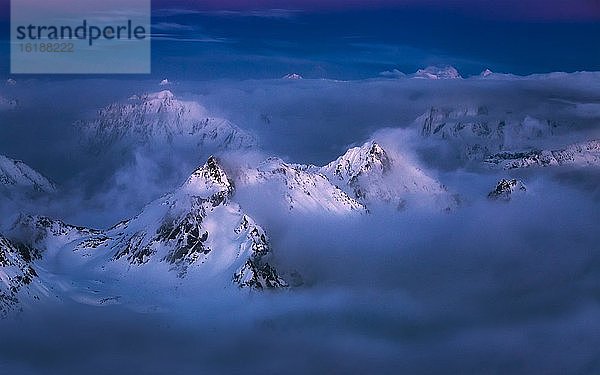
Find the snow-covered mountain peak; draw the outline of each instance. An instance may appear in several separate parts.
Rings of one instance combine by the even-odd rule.
[[[458,79],[462,78],[460,74],[457,69],[451,66],[430,66],[424,69],[419,69],[413,76],[414,78],[429,79],[433,80],[444,79]]]
[[[256,205],[263,206],[267,202],[290,212],[298,212],[316,214],[333,214],[366,213],[366,207],[349,196],[321,173],[318,167],[308,165],[287,163],[276,157],[270,157],[261,163],[255,168],[244,168],[236,173],[236,187],[243,197],[248,198],[242,201],[245,207],[253,207],[259,209]]]
[[[295,73],[291,73],[284,76],[283,79],[294,80],[301,80],[304,78],[299,74]]]
[[[436,205],[443,210],[456,207],[456,201],[439,182],[429,176],[422,170],[416,166],[404,155],[398,153],[392,154],[384,149],[376,141],[369,141],[359,147],[352,148],[336,160],[320,169],[321,173],[328,177],[331,181],[352,197],[368,207],[373,204],[390,204],[403,209],[408,201],[419,195],[420,199],[414,199],[414,203],[420,205],[424,202],[430,202],[432,197]]]
[[[93,148],[104,151],[109,146],[152,146],[163,147],[167,145],[176,146],[199,147],[208,153],[223,149],[234,150],[251,148],[257,145],[255,136],[241,129],[227,120],[211,116],[208,110],[198,102],[182,100],[169,90],[163,90],[158,92],[133,96],[123,103],[114,103],[100,110],[95,119],[88,121],[79,121],[75,125],[81,129],[85,140]]]
[[[30,191],[48,193],[55,192],[56,188],[54,184],[45,177],[21,161],[11,159],[7,157],[0,155],[0,187],[1,187],[12,192],[26,192]]]
[[[335,161],[329,164],[323,168],[323,172],[327,175],[333,175],[337,180],[349,181],[358,177],[360,174],[376,170],[383,174],[390,170],[392,162],[385,150],[378,144],[374,141],[369,141],[359,147],[355,147],[350,149]]]
[[[149,93],[139,96],[133,96],[125,107],[125,111],[138,112],[145,114],[155,114],[163,112],[180,114],[187,117],[194,118],[199,118],[208,116],[208,111],[203,106],[196,102],[190,101],[185,101],[177,98],[173,92],[169,90],[162,90],[157,92]],[[108,108],[114,108],[113,106]]]
[[[146,97],[147,99],[152,100],[172,100],[176,97],[175,96],[170,90],[163,90],[158,92],[149,94]]]
[[[278,157],[273,156],[269,157],[258,165],[257,169],[260,171],[271,171],[276,168],[278,168],[281,166],[285,166],[286,164],[283,159],[282,159]]]
[[[38,248],[43,249],[48,264],[54,264],[52,258],[69,254],[77,264],[91,274],[110,272],[110,277],[123,280],[144,277],[168,279],[192,279],[189,285],[210,285],[225,287],[232,284],[257,289],[286,287],[287,283],[280,277],[274,267],[270,265],[271,251],[269,240],[264,230],[232,200],[233,186],[216,158],[212,157],[205,164],[194,172],[181,188],[150,203],[134,218],[124,221],[105,231],[99,231],[67,225],[59,221],[46,218],[22,216],[13,229],[15,233],[24,234]]]
[[[486,69],[479,75],[484,78],[487,77],[491,76],[493,73],[490,69]]]
[[[193,172],[184,185],[186,192],[203,198],[207,198],[215,195],[216,194],[223,194],[227,195],[233,192],[234,188],[233,184],[215,157],[211,156],[204,165]]]

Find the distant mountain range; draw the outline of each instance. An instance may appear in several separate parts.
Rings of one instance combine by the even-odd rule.
[[[486,158],[485,162],[493,166],[498,166],[507,169],[513,169],[535,167],[564,166],[566,165],[583,167],[588,166],[600,166],[600,141],[595,140],[577,143],[570,145],[564,148],[552,150],[542,150],[536,149],[524,151],[501,152]]]
[[[177,99],[171,91],[164,90],[156,93],[133,96],[123,103],[114,103],[100,110],[94,119],[76,122],[75,126],[81,131],[84,144],[97,152],[105,152],[110,148],[137,147],[158,147],[187,145],[200,148],[209,153],[221,150],[235,150],[252,148],[258,144],[255,136],[243,130],[225,119],[212,117],[205,108],[196,102]]]

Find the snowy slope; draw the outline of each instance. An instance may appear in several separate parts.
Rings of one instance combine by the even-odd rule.
[[[96,230],[72,225],[64,223],[63,221],[46,217],[21,214],[16,220],[11,229],[11,235],[21,238],[26,238],[31,246],[41,250],[45,256],[53,256],[57,249],[85,237],[99,235],[103,232]]]
[[[115,103],[99,111],[96,120],[76,122],[76,126],[82,131],[85,142],[96,149],[100,149],[116,145],[188,145],[201,147],[209,151],[247,149],[255,146],[257,142],[254,136],[238,127],[225,119],[211,117],[205,108],[196,102],[179,100],[169,89],[154,93],[140,96],[133,96],[125,103]]]
[[[236,185],[239,193],[246,198],[243,202],[245,207],[267,206],[272,209],[313,215],[326,214],[345,215],[359,213],[367,213],[370,207],[376,205],[389,205],[401,209],[408,205],[415,206],[434,206],[443,210],[456,207],[456,199],[450,195],[442,185],[400,155],[392,156],[373,140],[360,147],[352,148],[336,160],[323,167],[308,165],[287,163],[276,157],[269,158],[255,168],[241,167],[234,173]]]
[[[490,165],[497,166],[507,169],[513,169],[533,167],[562,166],[567,165],[580,167],[591,166],[600,166],[600,141],[593,140],[570,145],[562,149],[552,150],[534,150],[518,152],[504,152],[493,155],[484,161]]]
[[[79,269],[89,268],[91,273],[102,273],[108,270],[115,278],[125,278],[129,274],[145,276],[154,275],[160,278],[162,273],[170,273],[182,279],[192,278],[197,282],[208,283],[222,287],[233,284],[256,289],[287,287],[287,285],[268,262],[271,252],[269,241],[263,229],[241,210],[240,206],[231,200],[234,188],[232,183],[216,159],[210,158],[206,164],[195,171],[181,187],[174,192],[151,203],[136,217],[120,223],[106,231],[98,231],[66,225],[61,222],[43,218],[22,217],[17,226],[19,232],[29,231],[29,238],[35,239],[38,246],[44,248],[47,262],[52,263],[51,257],[63,254],[78,255]]]
[[[10,192],[15,192],[19,191],[24,192],[31,191],[49,193],[53,193],[56,189],[53,183],[43,176],[21,161],[11,159],[4,156],[0,155],[0,191],[3,189]]]
[[[416,167],[399,155],[392,156],[377,143],[373,141],[369,141],[361,146],[350,149],[336,160],[321,168],[319,172],[328,177],[330,181],[338,186],[352,197],[363,203],[368,207],[373,204],[390,204],[400,209],[405,207],[410,200],[410,204],[427,205],[432,203],[439,208],[446,210],[456,207],[456,201],[439,182],[429,176],[422,170]]]
[[[236,174],[236,185],[238,189],[254,199],[262,195],[262,201],[270,201],[279,205],[278,209],[283,209],[292,212],[298,212],[315,214],[324,213],[338,214],[359,213],[366,213],[365,206],[349,196],[342,190],[333,184],[313,166],[286,163],[281,159],[273,157],[268,159],[255,168],[246,168],[239,170]]]
[[[38,294],[44,292],[36,271],[33,266],[33,261],[39,258],[39,252],[27,246],[13,243],[0,234],[0,318],[6,317],[9,312],[22,309],[23,299],[29,300],[33,298],[39,298]]]

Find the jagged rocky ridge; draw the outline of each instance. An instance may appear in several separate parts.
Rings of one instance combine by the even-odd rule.
[[[369,141],[361,146],[350,149],[336,160],[319,169],[319,172],[328,177],[331,182],[338,186],[350,196],[369,207],[374,204],[390,204],[400,209],[404,208],[410,199],[418,196],[418,200],[413,199],[413,203],[425,204],[430,203],[443,210],[452,210],[458,203],[457,198],[449,193],[444,186],[408,161],[404,159],[402,155],[391,155],[374,141]]]
[[[125,270],[142,269],[150,265],[162,265],[182,278],[192,274],[206,280],[223,280],[227,283],[234,282],[237,286],[258,289],[287,287],[286,283],[268,262],[271,255],[271,248],[265,231],[243,212],[238,204],[231,200],[235,187],[215,158],[211,157],[204,166],[197,169],[178,190],[150,204],[136,217],[120,223],[106,231],[99,231],[67,225],[61,222],[45,218],[25,216],[20,219],[15,227],[19,233],[28,232],[34,244],[47,250],[65,246],[89,261],[100,264],[103,269],[111,265]]]
[[[0,155],[0,191],[4,190],[5,192],[12,193],[20,192],[25,193],[33,192],[42,193],[53,193],[56,189],[55,185],[45,177],[21,161],[11,159],[7,157]]]
[[[22,298],[26,296],[33,298],[40,298],[36,295],[42,290],[33,262],[40,257],[40,252],[31,247],[18,243],[13,243],[0,234],[0,318],[4,318],[12,311],[22,309]]]
[[[259,164],[257,168],[247,167],[240,168],[234,173],[237,187],[247,196],[252,197],[244,204],[251,207],[256,197],[270,205],[275,204],[288,211],[315,214],[323,213],[340,215],[368,213],[370,208],[377,206],[392,206],[399,209],[412,205],[430,206],[443,210],[454,209],[457,204],[457,198],[448,193],[445,187],[400,155],[392,155],[386,151],[375,141],[369,141],[362,145],[351,149],[334,161],[323,167],[308,165],[287,163],[280,159],[273,157]]]
[[[525,184],[521,181],[516,179],[501,179],[498,183],[494,190],[492,190],[488,195],[489,200],[497,200],[506,202],[510,201],[515,194],[521,194],[526,192],[527,188]]]
[[[380,75],[385,77],[401,79],[408,78],[418,79],[435,80],[462,79],[462,77],[455,67],[445,65],[447,66],[429,66],[422,69],[418,69],[415,73],[407,74],[397,69],[381,72]]]
[[[212,117],[205,108],[196,102],[179,100],[170,90],[164,90],[160,92],[138,96],[133,96],[125,103],[114,103],[100,110],[95,119],[88,121],[79,121],[74,125],[82,132],[85,144],[95,150],[103,150],[108,147],[119,146],[157,146],[174,145],[178,146],[187,145],[200,148],[208,151],[248,149],[257,145],[255,136],[243,130],[225,119]]]
[[[552,135],[561,126],[558,122],[547,120],[542,120],[529,116],[518,118],[508,116],[497,116],[490,114],[486,106],[468,107],[461,108],[433,108],[416,119],[415,126],[419,129],[423,137],[444,141],[455,147],[463,160],[472,161],[482,161],[491,156],[501,152],[529,146],[534,142]]]
[[[561,166],[565,165],[580,166],[600,166],[600,141],[592,140],[571,145],[561,149],[553,150],[533,150],[517,152],[501,152],[489,157],[485,161],[487,164],[501,167],[505,169],[513,169],[535,167]]]
[[[431,80],[448,79],[460,79],[462,78],[460,74],[457,69],[451,66],[430,66],[423,69],[416,70],[418,71],[411,76],[414,78],[427,79]]]
[[[348,213],[366,213],[367,209],[364,205],[351,197],[341,189],[330,182],[328,178],[320,173],[317,167],[298,164],[289,164],[278,158],[273,157],[268,159],[255,168],[243,168],[236,172],[236,184],[242,189],[248,190],[252,196],[267,194],[271,197],[277,197],[276,201],[280,204],[281,208],[294,212],[299,212],[316,214],[321,213],[343,214]]]
[[[295,73],[288,73],[290,74],[286,74],[282,79],[293,80],[302,80],[303,78],[304,77],[299,74]]]

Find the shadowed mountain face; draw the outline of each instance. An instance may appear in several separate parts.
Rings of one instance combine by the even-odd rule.
[[[4,318],[12,311],[21,309],[20,299],[24,296],[30,299],[40,299],[36,293],[41,293],[40,283],[38,275],[33,266],[33,262],[39,258],[40,254],[37,250],[22,244],[13,243],[0,234],[0,318]]]
[[[502,179],[492,191],[488,194],[488,198],[492,200],[510,201],[514,194],[524,194],[527,190],[525,184],[521,181],[514,179],[508,180]]]

